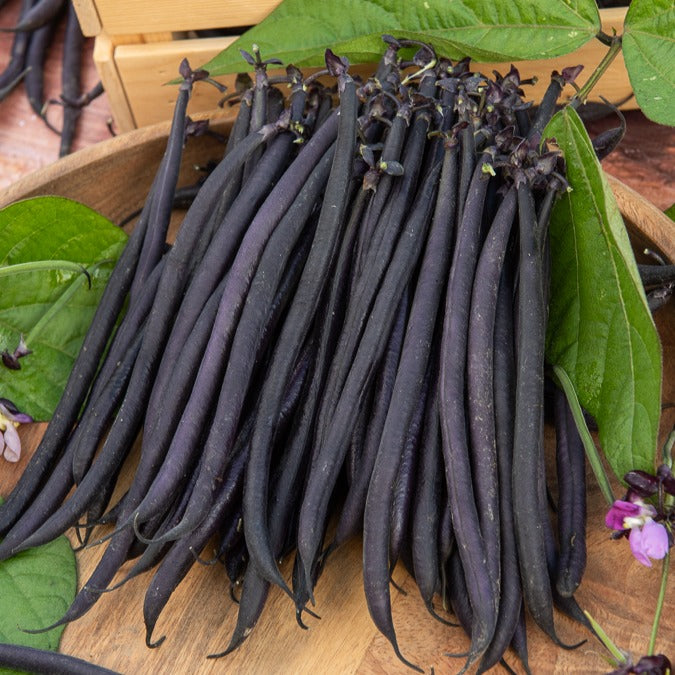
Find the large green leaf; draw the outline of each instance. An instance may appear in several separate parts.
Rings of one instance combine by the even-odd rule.
[[[581,403],[597,420],[601,446],[615,474],[621,478],[630,469],[654,470],[660,407],[662,358],[660,343],[648,307],[624,224],[610,188],[602,172],[583,124],[575,111],[568,106],[555,116],[545,131],[546,137],[554,137],[564,154],[571,191],[556,203],[551,221],[551,295],[547,349],[547,360],[564,369],[572,380]]]
[[[570,52],[594,37],[600,28],[598,12],[594,0],[518,0],[506,2],[486,2],[479,0],[338,0],[318,3],[313,0],[284,0],[266,19],[245,34],[204,66],[213,76],[247,69],[239,53],[239,49],[251,50],[252,43],[258,45],[264,58],[276,57],[299,66],[323,66],[326,47],[354,62],[372,62],[378,60],[383,50],[382,34],[389,33],[399,38],[412,38],[432,44],[440,54],[456,59],[466,56],[485,61],[547,58]]]
[[[8,560],[0,562],[0,642],[51,650],[56,650],[65,625],[43,633],[31,634],[22,630],[49,626],[61,618],[75,597],[77,582],[76,558],[66,537],[60,537],[54,541],[39,547],[25,551]],[[0,668],[0,674],[15,672]]]
[[[11,399],[21,411],[41,420],[49,419],[58,400],[113,265],[126,241],[125,233],[94,211],[74,201],[58,197],[42,197],[18,202],[0,210],[0,350],[14,351],[22,334],[27,337],[28,347],[34,352],[20,360],[21,370],[10,370],[0,365],[0,396]],[[87,268],[91,281],[91,289],[88,278],[81,270]]]
[[[675,125],[675,0],[633,0],[626,16],[622,42],[626,67],[637,101],[647,117],[662,124]]]

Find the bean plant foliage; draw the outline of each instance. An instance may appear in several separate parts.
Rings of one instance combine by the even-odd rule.
[[[286,0],[264,20],[204,67],[213,75],[238,71],[242,65],[237,47],[247,48],[254,41],[264,53],[301,66],[322,66],[325,46],[355,62],[369,62],[378,60],[382,48],[381,36],[383,32],[395,33],[397,37],[423,40],[450,58],[470,57],[483,60],[539,58],[543,55],[553,57],[575,49],[593,37],[599,29],[599,16],[594,3],[582,0],[566,2],[510,3],[485,3],[469,0],[411,2],[378,0],[341,0],[330,3],[316,3],[309,0]]]
[[[558,200],[551,218],[550,230],[552,255],[547,354],[549,362],[564,368],[574,383],[581,403],[597,420],[602,447],[616,475],[622,476],[632,469],[652,471],[659,423],[661,382],[661,348],[635,264],[629,240],[619,211],[581,120],[573,108],[566,107],[552,119],[544,134],[555,138],[566,159],[566,177],[572,190]]]
[[[417,39],[432,45],[440,53],[454,60],[468,56],[477,61],[505,61],[549,58],[569,53],[600,35],[600,17],[595,0],[520,0],[490,3],[474,0],[335,0],[329,3],[317,3],[312,0],[285,0],[266,18],[203,66],[214,76],[241,71],[240,49],[248,50],[254,42],[268,59],[273,57],[298,66],[322,66],[326,46],[356,63],[377,61],[381,52],[381,34],[389,33],[401,38]],[[670,103],[675,86],[675,72],[672,66],[675,50],[675,3],[671,0],[634,0],[626,17],[622,39],[626,66],[638,102],[647,116],[663,124],[675,124],[675,111]]]
[[[17,407],[37,420],[48,420],[52,415],[113,266],[128,236],[104,217],[80,203],[60,197],[40,197],[19,202],[0,210],[0,351],[12,352],[23,335],[31,354],[21,359],[19,371],[0,366],[0,390],[2,396],[13,401]]]
[[[77,577],[75,557],[67,538],[62,536],[47,544],[28,550],[0,563],[0,642],[16,644],[47,650],[57,650],[64,625],[41,633],[29,633],[21,629],[30,629],[46,627],[59,620],[75,596]],[[0,673],[15,672],[0,668]]]
[[[675,2],[671,0],[644,0],[632,3],[627,13],[623,38],[623,52],[631,83],[638,101],[647,115],[656,121],[665,124],[674,124],[673,99],[672,95],[675,88],[675,70],[673,66],[675,59]]]

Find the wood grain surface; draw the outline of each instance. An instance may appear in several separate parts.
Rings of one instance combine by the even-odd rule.
[[[398,663],[387,641],[374,628],[366,608],[360,575],[361,545],[356,540],[336,553],[317,587],[317,608],[322,620],[311,620],[308,631],[298,629],[290,601],[273,589],[260,622],[241,649],[225,659],[207,660],[205,655],[224,649],[234,626],[236,607],[230,599],[226,576],[220,566],[204,567],[197,564],[172,598],[158,624],[155,636],[168,636],[160,649],[146,649],[142,615],[143,592],[149,580],[148,574],[103,597],[90,613],[65,629],[60,649],[125,673],[348,673],[375,674],[412,672]],[[43,190],[56,191],[70,174],[69,197],[89,196],[114,221],[127,214],[141,200],[137,187],[152,175],[149,166],[162,155],[162,132],[155,128],[146,132],[146,148],[127,152],[124,172],[110,172],[106,147],[93,145],[109,136],[105,123],[108,112],[103,98],[84,113],[76,147],[86,149],[54,166],[59,140],[33,115],[19,90],[0,105],[0,187],[11,186],[0,196],[0,201]],[[597,488],[588,493],[589,531],[589,560],[586,575],[577,596],[581,605],[592,613],[618,645],[640,658],[648,642],[654,601],[660,581],[659,568],[647,569],[632,559],[626,541],[612,542],[603,523],[605,505]],[[638,112],[627,113],[628,134],[618,151],[604,162],[607,170],[663,209],[675,202],[673,177],[674,131],[650,123]],[[469,643],[460,629],[444,626],[429,617],[409,576],[399,567],[393,576],[406,594],[392,590],[394,619],[402,651],[412,661],[438,673],[457,673],[462,663],[446,654],[465,650]],[[531,663],[534,673],[607,673],[601,646],[592,639],[575,651],[557,649],[537,628],[529,626]],[[664,349],[664,403],[675,403],[675,311],[672,303],[655,315]],[[26,453],[17,465],[2,464],[0,468],[0,494],[6,495],[23,470],[44,426],[30,425],[21,428]],[[667,590],[666,605],[656,650],[675,655],[675,589],[672,582]],[[561,638],[571,642],[587,637],[584,629],[561,616],[557,618]],[[85,581],[100,552],[94,548],[78,554],[80,584]],[[664,409],[661,437],[675,424],[675,408]],[[58,90],[58,62],[46,64],[53,92]],[[93,163],[84,177],[76,172],[86,154]],[[0,68],[6,62],[6,34],[0,34]],[[13,21],[3,9],[0,25],[10,25]],[[186,167],[183,182],[194,180],[193,169]],[[126,138],[111,141],[120,149],[129,145]],[[29,174],[38,167],[49,167],[39,176]],[[94,69],[89,65],[86,77],[95,81]],[[612,121],[593,123],[594,132]],[[9,2],[6,8],[13,12],[18,2]],[[508,660],[522,673],[514,658]]]

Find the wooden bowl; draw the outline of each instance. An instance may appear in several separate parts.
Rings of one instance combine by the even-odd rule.
[[[321,621],[312,620],[308,631],[299,630],[290,601],[277,589],[273,589],[259,624],[239,651],[221,660],[207,660],[205,655],[220,651],[227,645],[238,611],[229,596],[226,576],[222,568],[196,565],[173,595],[157,625],[155,637],[166,634],[167,639],[159,649],[146,649],[142,613],[143,594],[150,577],[146,574],[101,599],[89,613],[65,629],[60,650],[125,673],[378,673],[411,672],[396,659],[388,642],[376,630],[368,614],[362,589],[360,541],[355,541],[336,552],[317,588],[317,608]],[[21,180],[0,194],[0,206],[34,195],[56,194],[76,199],[117,221],[142,204],[164,149],[168,126],[160,124],[120,136],[79,152]],[[600,623],[617,644],[639,656],[646,650],[660,577],[657,565],[651,571],[633,560],[624,542],[611,542],[603,523],[606,504],[589,476],[588,568],[576,598]],[[456,672],[461,666],[460,660],[448,658],[447,652],[463,652],[469,644],[461,629],[444,626],[430,618],[411,579],[399,565],[393,577],[406,594],[392,589],[393,614],[401,649],[408,659],[438,673]],[[558,616],[559,635],[568,643],[588,636],[589,641],[577,650],[565,651],[555,646],[534,626],[529,632],[530,663],[534,673],[600,673],[608,671],[601,647],[578,625]],[[617,181],[609,179],[637,246],[649,245],[675,261],[675,228],[659,210]],[[665,374],[664,401],[674,401],[675,363],[675,312],[672,303],[656,315],[664,346]],[[0,472],[0,494],[6,495],[24,468],[45,425],[29,425],[21,428],[27,451],[17,466],[4,463]],[[188,142],[181,181],[188,184],[198,177],[193,165],[219,156],[223,150],[206,137]],[[657,649],[671,656],[675,653],[675,596],[671,588],[667,595]],[[100,553],[95,548],[78,554],[80,584],[85,582]],[[672,409],[663,413],[663,431],[673,427]]]

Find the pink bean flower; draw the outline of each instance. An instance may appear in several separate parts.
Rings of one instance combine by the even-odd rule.
[[[635,558],[642,564],[648,567],[652,566],[651,559],[662,559],[667,553],[669,546],[669,540],[666,527],[661,523],[655,521],[654,518],[657,514],[656,509],[650,504],[645,503],[638,495],[629,494],[630,501],[616,500],[606,515],[605,522],[608,527],[620,533],[627,534],[631,550]]]
[[[651,567],[651,559],[662,559],[666,554],[668,550],[668,536],[667,531],[664,525],[651,519],[647,519],[641,528],[637,527],[632,528],[629,537],[630,548],[634,556],[639,562],[648,567]]]
[[[0,456],[10,462],[16,462],[20,459],[21,451],[21,444],[17,429],[21,423],[29,423],[34,420],[28,415],[20,412],[9,400],[0,398]]]

